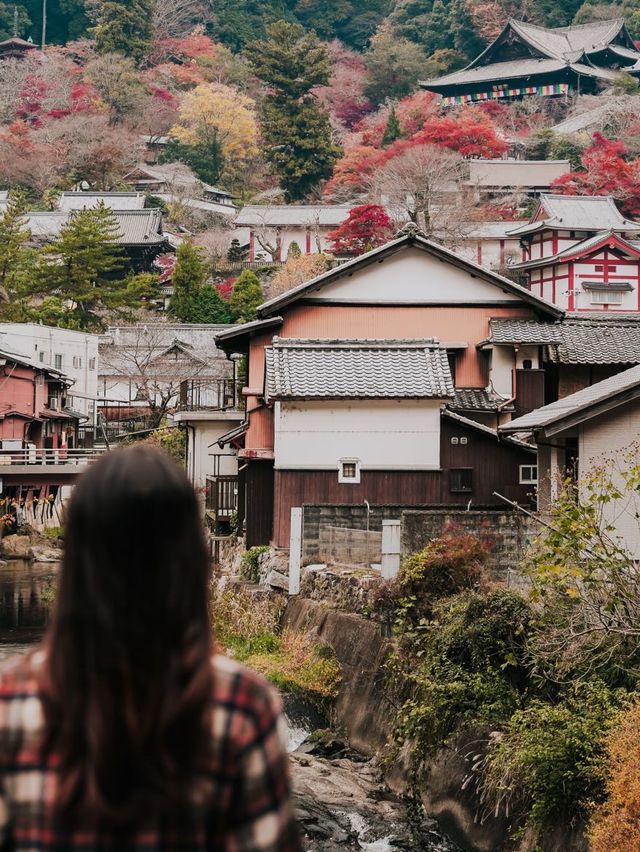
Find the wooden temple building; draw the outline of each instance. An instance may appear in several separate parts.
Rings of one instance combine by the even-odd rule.
[[[640,222],[627,219],[618,210],[610,196],[564,196],[542,193],[537,209],[529,222],[506,232],[510,238],[519,238],[522,248],[522,260],[510,266],[526,276],[526,283],[531,293],[571,313],[589,314],[612,312],[638,315],[640,311]]]
[[[465,68],[419,84],[425,89],[442,95],[444,106],[498,99],[518,99],[529,95],[556,96],[596,92],[614,81],[621,71],[640,77],[640,56],[622,18],[551,29],[510,19],[494,42]]]

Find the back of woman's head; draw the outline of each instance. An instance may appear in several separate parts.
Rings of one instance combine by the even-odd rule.
[[[55,753],[60,766],[56,810],[61,820],[98,822],[104,830],[135,826],[143,815],[178,813],[185,807],[190,786],[208,749],[212,677],[207,599],[208,563],[195,493],[183,472],[166,456],[149,448],[137,447],[109,453],[81,477],[71,497],[65,530],[65,551],[54,616],[47,639],[43,686],[46,727],[45,750]]]

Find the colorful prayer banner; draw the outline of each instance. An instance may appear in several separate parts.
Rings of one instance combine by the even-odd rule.
[[[566,94],[571,91],[570,85],[566,83],[558,83],[540,86],[532,86],[513,88],[509,88],[507,84],[498,84],[492,87],[491,91],[460,95],[443,97],[442,101],[443,105],[448,106],[467,104],[493,99],[517,97],[523,95],[531,95],[552,96]]]

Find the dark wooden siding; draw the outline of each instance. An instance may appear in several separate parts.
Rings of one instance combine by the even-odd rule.
[[[272,537],[273,523],[274,473],[272,461],[250,461],[247,466],[245,474],[246,514],[246,544],[248,548],[258,545],[269,544]]]
[[[523,503],[530,502],[531,485],[519,486],[519,464],[535,464],[535,455],[506,443],[499,443],[491,436],[443,417],[441,433],[441,471],[362,471],[360,484],[353,485],[339,484],[337,471],[318,470],[312,471],[290,470],[276,470],[274,484],[274,519],[273,540],[277,547],[289,547],[290,509],[296,506],[324,504],[362,504],[366,500],[373,505],[433,506],[442,505],[463,505],[504,507],[504,503],[494,496],[494,491]],[[472,492],[451,492],[449,486],[450,470],[456,468],[472,468]],[[466,445],[459,442],[462,437],[467,439]],[[457,443],[452,443],[452,438],[457,438]]]
[[[528,370],[516,370],[516,389],[515,412],[516,417],[523,415],[543,406],[545,403],[545,374],[544,370],[538,370],[530,369]]]

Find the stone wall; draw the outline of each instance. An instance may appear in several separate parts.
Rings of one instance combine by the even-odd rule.
[[[487,538],[493,544],[488,566],[494,578],[511,584],[514,579],[511,574],[516,568],[533,539],[540,531],[539,525],[531,518],[518,512],[446,510],[403,510],[401,514],[401,551],[403,556],[419,551],[427,545],[430,540],[441,535],[448,526],[452,525],[465,532]]]
[[[371,505],[369,513],[365,504],[352,505],[344,504],[322,504],[303,507],[303,535],[302,564],[336,562],[356,564],[364,564],[364,559],[357,551],[355,537],[345,537],[346,546],[343,558],[335,559],[336,551],[336,536],[331,537],[330,529],[337,529],[375,532],[380,534],[381,545],[382,520],[399,519],[402,507],[390,505]],[[372,557],[369,562],[380,562],[380,546],[369,548],[366,555]]]
[[[424,548],[432,538],[440,536],[451,523],[465,532],[487,537],[493,545],[490,567],[498,580],[509,580],[509,573],[516,567],[530,543],[540,529],[534,520],[518,512],[505,512],[494,510],[473,510],[420,508],[410,509],[395,505],[372,505],[368,513],[366,505],[342,505],[325,504],[303,507],[303,530],[302,565],[314,563],[365,564],[349,535],[344,535],[345,548],[340,559],[338,536],[332,535],[334,529],[368,530],[381,533],[383,520],[401,519],[401,552],[403,557]]]

